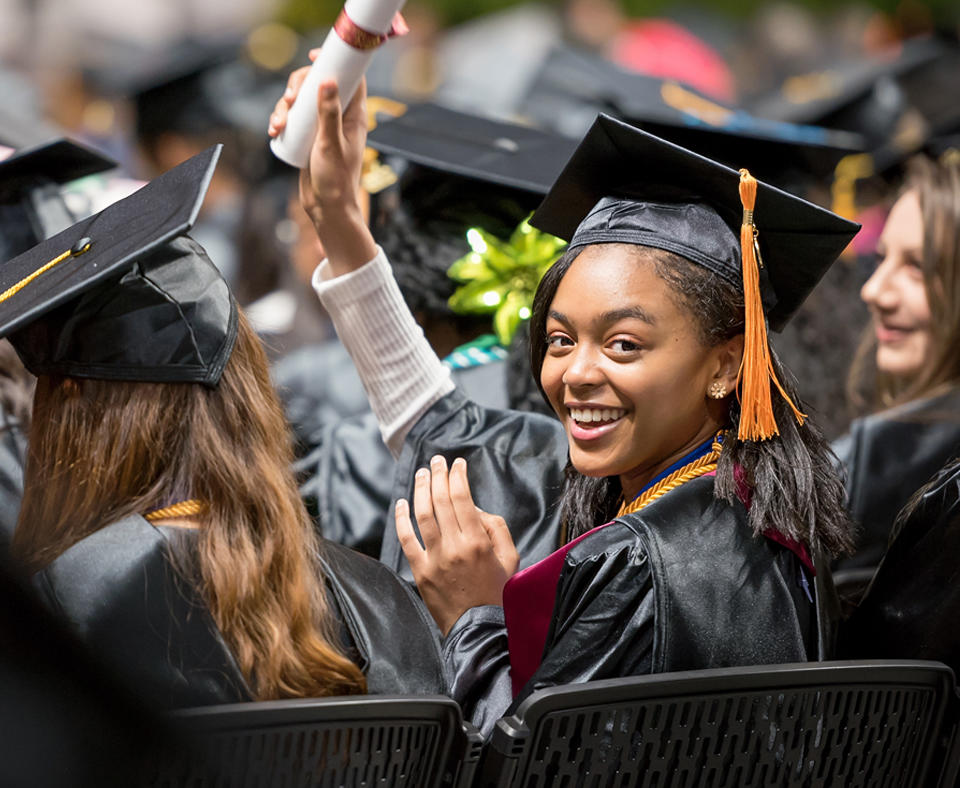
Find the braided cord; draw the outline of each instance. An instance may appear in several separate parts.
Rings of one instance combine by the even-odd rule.
[[[714,439],[710,452],[680,468],[660,481],[641,495],[629,502],[622,504],[617,514],[617,518],[637,512],[669,492],[687,482],[704,475],[716,471],[723,440],[724,433],[720,431]]]
[[[194,499],[190,499],[159,509],[150,512],[145,515],[145,519],[150,522],[172,518],[196,516],[205,511],[206,505],[201,501]]]

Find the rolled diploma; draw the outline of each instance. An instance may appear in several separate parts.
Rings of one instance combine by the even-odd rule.
[[[276,157],[293,166],[303,168],[308,164],[310,152],[317,132],[317,98],[321,83],[334,78],[338,85],[342,106],[346,106],[356,91],[375,50],[359,50],[344,42],[335,31],[331,29],[299,92],[298,97],[290,109],[285,130],[271,142],[271,149]],[[385,34],[391,29],[395,17],[404,4],[404,0],[347,0],[343,9],[356,26],[372,33]]]

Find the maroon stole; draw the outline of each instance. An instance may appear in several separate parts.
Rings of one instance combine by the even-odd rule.
[[[566,557],[571,548],[587,537],[615,521],[597,527],[578,537],[540,561],[513,575],[503,588],[503,604],[511,669],[512,690],[515,698],[540,666],[554,610],[557,586]],[[804,546],[773,531],[767,531],[764,536],[793,552],[812,574],[817,574],[812,561]],[[749,508],[749,493],[745,491],[743,503]],[[714,472],[704,476],[715,476]]]

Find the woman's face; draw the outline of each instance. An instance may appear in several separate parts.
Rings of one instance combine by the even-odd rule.
[[[918,373],[928,355],[931,344],[931,316],[922,267],[923,241],[923,224],[918,196],[915,191],[907,191],[893,206],[880,237],[877,249],[880,263],[861,291],[861,297],[870,309],[878,343],[876,361],[879,372],[897,377],[908,378]]]
[[[619,475],[626,495],[636,494],[654,475],[712,436],[723,423],[726,405],[707,398],[709,385],[719,379],[729,393],[733,390],[740,359],[736,341],[710,349],[701,343],[693,316],[656,272],[653,262],[640,259],[631,247],[617,243],[587,247],[572,264],[558,286],[546,321],[547,349],[541,370],[541,384],[566,430],[573,466],[582,474],[594,477]]]

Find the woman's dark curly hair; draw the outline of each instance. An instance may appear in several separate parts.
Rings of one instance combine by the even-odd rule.
[[[810,548],[813,554],[839,555],[852,548],[852,527],[845,509],[843,486],[831,450],[819,430],[808,419],[804,425],[798,425],[788,405],[776,392],[773,397],[775,417],[780,431],[779,437],[757,442],[738,441],[739,406],[734,395],[729,396],[729,432],[722,449],[715,484],[715,497],[732,503],[745,482],[751,489],[749,521],[756,535],[771,530]],[[700,266],[670,252],[642,246],[630,246],[639,265],[650,264],[675,293],[678,302],[697,323],[701,341],[710,348],[743,332],[743,292]],[[622,492],[618,477],[591,478],[582,475],[568,463],[567,483],[562,500],[562,519],[568,539],[615,518]],[[530,326],[531,368],[538,377],[547,349],[546,318],[560,282],[583,248],[569,249],[548,271],[541,282],[534,301]],[[773,362],[778,377],[795,402],[800,402],[793,381],[774,354]]]

